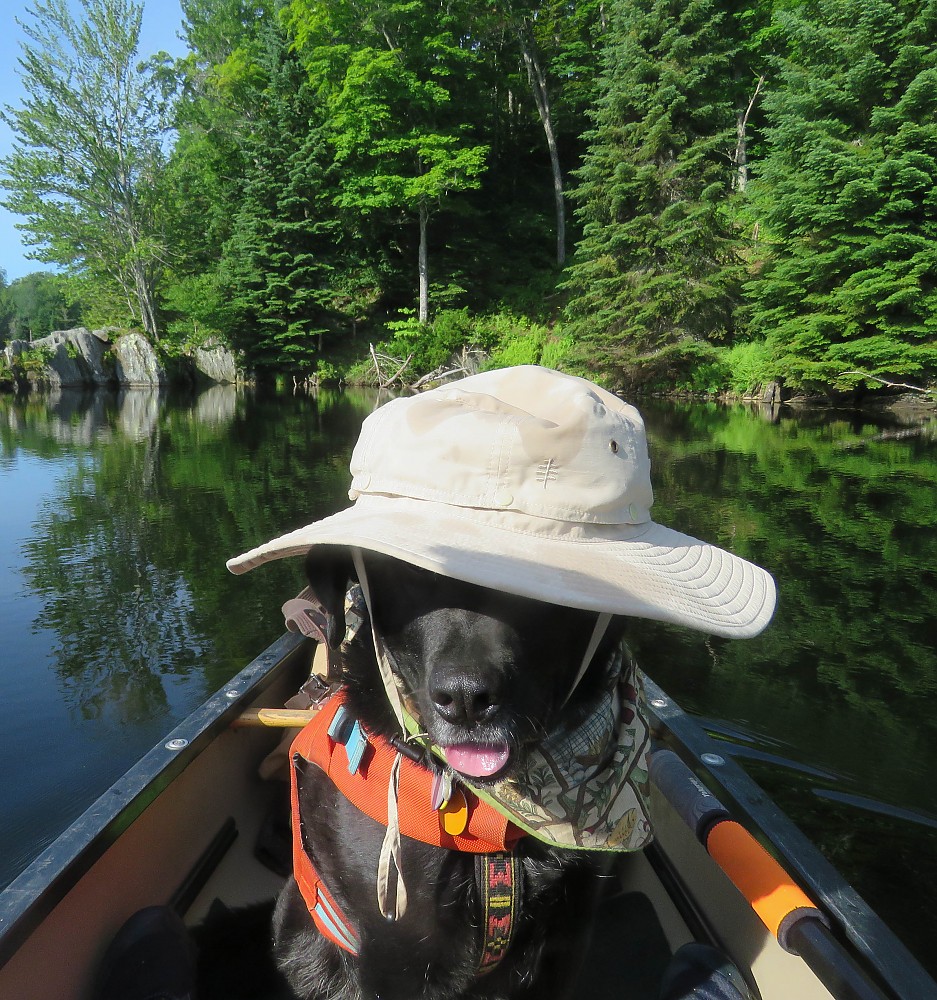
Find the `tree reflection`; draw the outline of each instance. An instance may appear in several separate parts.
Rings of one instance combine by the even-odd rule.
[[[279,605],[298,588],[297,567],[277,566],[251,580],[234,580],[223,566],[226,558],[280,532],[347,504],[348,457],[362,417],[371,407],[370,398],[323,392],[316,397],[267,398],[217,386],[197,397],[175,399],[147,390],[120,393],[58,394],[43,408],[34,400],[0,399],[0,443],[6,454],[17,448],[48,456],[70,456],[53,500],[38,511],[31,539],[24,544],[25,574],[29,587],[45,601],[37,627],[54,631],[62,697],[85,718],[109,717],[112,724],[131,725],[160,716],[185,714],[280,632]],[[186,678],[196,682],[184,705],[173,705],[173,690]]]

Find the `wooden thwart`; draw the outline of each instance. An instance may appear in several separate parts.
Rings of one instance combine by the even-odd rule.
[[[262,726],[276,728],[301,728],[308,724],[317,713],[317,708],[308,709],[262,708],[260,709],[248,709],[231,723],[234,728]]]

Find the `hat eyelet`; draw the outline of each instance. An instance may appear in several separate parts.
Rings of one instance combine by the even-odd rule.
[[[609,441],[609,447],[613,455],[619,451],[619,443],[613,439]]]

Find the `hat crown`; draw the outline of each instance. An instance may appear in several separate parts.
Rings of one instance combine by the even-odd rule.
[[[514,511],[560,521],[605,524],[640,524],[649,521],[653,497],[644,425],[638,411],[612,394],[583,379],[532,365],[479,374],[419,395],[392,400],[367,417],[351,459],[351,498],[369,494],[435,501],[459,507]]]

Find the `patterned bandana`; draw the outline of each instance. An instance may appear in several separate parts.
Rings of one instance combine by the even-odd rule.
[[[524,773],[491,785],[479,786],[460,773],[459,780],[531,836],[550,845],[575,849],[605,851],[635,851],[650,841],[648,768],[649,734],[642,707],[644,698],[635,663],[623,644],[606,664],[605,685],[591,707],[555,730],[528,753]],[[413,699],[404,695],[405,720],[413,733],[422,731]]]

